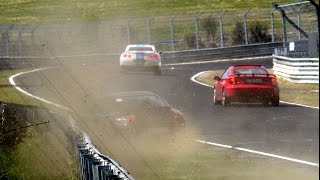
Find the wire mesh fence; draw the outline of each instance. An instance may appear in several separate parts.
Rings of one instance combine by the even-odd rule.
[[[189,50],[222,47],[228,47],[238,45],[245,45],[274,42],[282,42],[286,36],[287,41],[305,40],[306,38],[298,31],[287,23],[283,25],[281,14],[274,9],[258,10],[260,9],[251,9],[244,11],[232,11],[216,12],[201,14],[161,16],[139,17],[129,17],[128,19],[108,20],[79,23],[51,24],[15,25],[0,25],[0,56],[50,56],[67,55],[96,53],[113,54],[117,54],[121,53],[127,44],[139,44],[137,43],[155,44],[159,51],[170,51]],[[286,8],[287,16],[306,32],[317,32],[317,19],[315,7],[309,4],[304,4],[300,6],[294,6]],[[287,31],[284,33],[284,26]]]

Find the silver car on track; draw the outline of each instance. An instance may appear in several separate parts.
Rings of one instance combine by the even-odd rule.
[[[138,44],[136,45],[128,45],[125,50],[120,56],[120,72],[123,72],[127,70],[142,69],[146,70],[150,70],[154,72],[154,74],[159,75],[161,74],[161,55],[160,57],[161,52],[159,53],[157,52],[155,47],[154,45]]]

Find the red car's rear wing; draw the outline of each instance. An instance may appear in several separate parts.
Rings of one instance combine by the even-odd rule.
[[[272,74],[234,74],[235,77],[276,77],[276,75]]]

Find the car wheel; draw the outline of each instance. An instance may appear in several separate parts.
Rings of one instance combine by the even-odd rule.
[[[230,101],[226,95],[225,91],[223,89],[223,93],[222,102],[221,102],[224,107],[225,107],[229,106],[230,102]]]
[[[159,66],[156,66],[154,69],[154,75],[161,75],[162,74],[161,69]]]
[[[279,105],[279,97],[277,97],[271,100],[271,105],[274,107],[278,107]]]
[[[216,99],[216,91],[214,88],[213,93],[213,95],[212,100],[214,105],[217,105],[222,103]]]

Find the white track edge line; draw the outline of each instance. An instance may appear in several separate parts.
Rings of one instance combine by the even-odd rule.
[[[43,70],[52,68],[54,67],[50,67],[48,68],[41,68],[29,71],[23,72],[10,76],[9,79],[10,84],[16,89],[22,93],[33,98],[43,102],[57,107],[60,108],[67,110],[69,110],[68,108],[58,104],[51,102],[47,100],[34,95],[22,89],[21,87],[17,86],[14,80],[14,78],[16,78],[18,76],[29,73],[33,73],[34,72]]]
[[[210,71],[203,71],[201,72],[200,72],[196,74],[190,78],[191,80],[192,81],[198,84],[200,84],[204,86],[212,88],[213,87],[209,85],[198,81],[197,79],[196,81],[196,77],[204,73],[208,72]],[[283,101],[280,101],[281,103],[293,105],[304,107],[309,108],[315,109],[319,109],[319,107],[312,106],[306,105],[295,103]]]
[[[314,166],[319,168],[319,164],[302,160],[297,159],[283,156],[273,154],[269,153],[267,153],[259,151],[252,150],[244,148],[229,146],[231,145],[226,145],[217,143],[209,142],[201,140],[193,140],[200,143],[207,144],[220,147],[231,149],[235,149],[235,150],[247,152],[261,155],[276,158],[286,160],[303,164]]]

